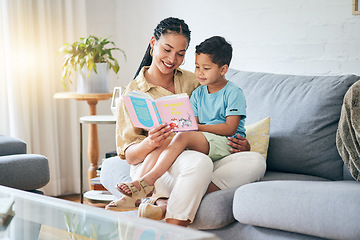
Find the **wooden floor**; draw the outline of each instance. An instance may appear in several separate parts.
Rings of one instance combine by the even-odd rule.
[[[109,203],[105,202],[100,202],[94,201],[84,198],[84,204],[93,206],[101,208],[105,208],[105,206]],[[76,202],[80,203],[80,194],[74,194],[76,195],[72,195],[62,196],[58,197],[58,198],[74,202]]]

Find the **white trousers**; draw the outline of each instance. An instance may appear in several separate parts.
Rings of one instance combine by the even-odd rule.
[[[171,218],[185,221],[188,220],[193,221],[202,198],[205,193],[211,180],[220,189],[233,188],[252,182],[260,180],[264,175],[266,168],[266,164],[265,160],[261,154],[254,152],[242,152],[230,155],[220,160],[213,163],[209,157],[199,152],[187,150],[179,156],[168,171],[160,178],[155,183],[156,192],[153,197],[169,197],[165,219]],[[137,179],[141,168],[142,163],[135,166],[131,166],[130,171],[130,175],[132,179]]]

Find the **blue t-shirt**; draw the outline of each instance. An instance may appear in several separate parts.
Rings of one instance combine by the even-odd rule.
[[[198,117],[200,124],[212,125],[226,122],[226,117],[232,115],[241,115],[241,119],[235,135],[232,136],[235,137],[237,133],[246,138],[245,131],[246,105],[246,101],[242,89],[232,82],[228,81],[226,85],[222,89],[215,93],[209,93],[206,85],[200,86],[194,90],[190,98],[193,110],[196,117]]]

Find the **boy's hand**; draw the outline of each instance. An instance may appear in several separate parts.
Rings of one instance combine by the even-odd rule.
[[[231,153],[235,153],[243,151],[250,151],[250,145],[246,138],[243,137],[238,134],[237,133],[236,138],[228,137],[228,140],[231,142],[228,142],[228,145],[231,147],[230,150]]]

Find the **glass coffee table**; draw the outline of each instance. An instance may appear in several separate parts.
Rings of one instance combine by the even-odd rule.
[[[199,239],[214,240],[219,238],[212,234],[187,228],[172,225],[135,216],[131,214],[116,212],[51,197],[27,192],[2,186],[0,186],[0,239],[22,240],[45,239],[58,240],[69,239],[99,239],[110,240],[114,239],[119,240],[165,240],[188,239]]]

